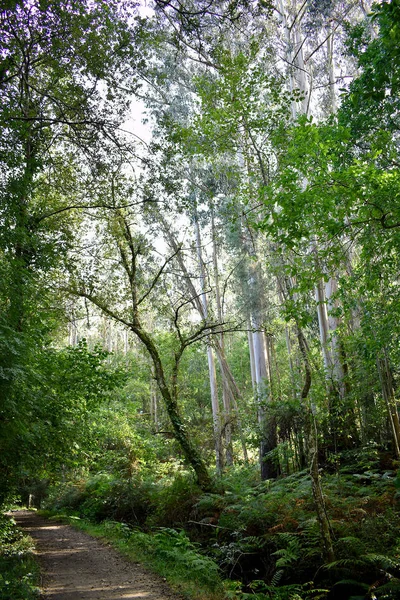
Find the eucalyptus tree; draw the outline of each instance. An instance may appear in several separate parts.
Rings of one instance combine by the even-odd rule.
[[[202,102],[202,112],[195,121],[194,131],[200,141],[202,151],[208,160],[215,162],[214,151],[228,158],[229,169],[239,175],[232,190],[236,198],[236,206],[231,217],[236,215],[237,225],[241,231],[238,236],[240,258],[244,271],[239,283],[247,297],[246,316],[250,324],[249,345],[258,409],[261,442],[260,457],[263,478],[273,477],[276,471],[270,452],[276,448],[276,427],[269,406],[271,379],[271,365],[268,359],[268,339],[265,335],[266,314],[265,293],[262,274],[265,257],[255,249],[254,240],[258,237],[254,230],[248,229],[249,219],[244,216],[252,213],[258,202],[258,176],[265,185],[275,164],[269,133],[280,127],[287,114],[290,100],[284,88],[278,72],[265,72],[266,48],[254,39],[249,46],[238,46],[220,53],[220,69],[214,76],[206,72],[198,81],[197,90]],[[256,224],[257,217],[250,219]]]
[[[339,273],[338,288],[334,295],[340,302],[331,303],[331,317],[336,318],[350,361],[342,361],[350,367],[345,377],[357,392],[351,390],[338,415],[352,445],[357,438],[356,426],[360,427],[363,440],[367,439],[364,427],[372,434],[371,423],[366,415],[376,415],[380,380],[394,439],[394,449],[398,447],[398,417],[393,391],[393,367],[390,362],[397,363],[397,353],[394,349],[393,334],[397,325],[384,315],[394,315],[397,305],[396,287],[393,283],[393,275],[397,270],[397,207],[393,199],[396,195],[398,177],[397,168],[397,131],[395,106],[398,96],[395,79],[393,84],[382,56],[396,56],[388,31],[396,26],[388,4],[375,10],[375,23],[383,23],[379,33],[373,35],[369,45],[366,39],[371,31],[371,18],[353,29],[349,43],[362,71],[351,85],[338,112],[338,123],[334,118],[319,125],[305,121],[288,133],[289,145],[282,144],[281,169],[268,195],[268,217],[263,223],[272,236],[280,235],[296,252],[304,254],[305,241],[312,247],[314,240],[319,239],[317,270],[311,263],[309,282],[315,281],[315,277]],[[392,309],[383,309],[384,295]],[[390,70],[396,72],[396,60]],[[354,419],[354,407],[360,416]],[[380,419],[380,432],[384,425]]]
[[[168,36],[163,32],[158,40],[153,63],[147,75],[151,83],[146,100],[146,104],[156,122],[153,132],[153,147],[158,154],[158,164],[149,177],[154,181],[158,179],[158,184],[170,198],[170,206],[196,224],[194,203],[189,201],[189,197],[200,196],[205,204],[215,203],[214,196],[218,194],[218,189],[207,181],[207,168],[203,175],[199,175],[201,162],[196,159],[195,142],[188,152],[191,122],[196,111],[198,103],[196,86],[193,80],[196,76],[196,72],[190,62],[180,60],[168,46]],[[221,372],[224,421],[222,428],[226,434],[227,463],[232,462],[232,453],[230,449],[230,422],[233,418],[238,423],[236,416],[232,417],[231,406],[236,407],[240,392],[234,380],[223,350],[223,341],[218,342],[214,336],[212,340],[213,351],[210,345],[207,351],[210,358],[215,350]],[[213,392],[214,419],[217,424],[220,418],[216,391],[213,360],[210,360],[210,385]],[[168,244],[172,238],[167,216],[161,205],[151,218],[160,219]],[[200,315],[204,319],[204,308],[199,301],[196,305]],[[180,266],[183,273],[186,268],[182,258]],[[211,220],[211,209],[204,214]],[[205,266],[200,258],[199,265],[200,270]],[[245,446],[242,442],[243,452],[246,456]],[[218,274],[214,267],[214,272],[218,281]],[[200,248],[202,244],[198,241],[196,246]],[[172,242],[177,247],[176,238]],[[209,280],[214,277],[209,273]],[[210,223],[206,228],[213,227]],[[237,414],[237,408],[232,409]],[[214,311],[218,312],[217,305]]]
[[[328,383],[322,404],[321,416],[326,407],[331,408],[330,433],[341,445],[353,446],[358,437],[354,407],[355,391],[348,386],[356,371],[347,359],[346,341],[361,304],[354,310],[355,299],[344,294],[350,284],[345,282],[356,268],[360,274],[358,249],[347,252],[355,237],[351,232],[358,226],[357,213],[369,216],[370,222],[392,231],[394,240],[397,226],[396,211],[384,203],[362,205],[353,201],[362,188],[361,180],[377,183],[377,178],[358,173],[358,183],[347,188],[356,168],[355,162],[338,177],[337,165],[349,159],[348,130],[332,127],[334,119],[318,128],[307,120],[312,114],[319,119],[335,114],[338,103],[337,87],[351,77],[354,64],[343,54],[346,23],[363,15],[363,11],[353,3],[279,3],[275,6],[239,6],[234,19],[226,19],[228,3],[201,4],[197,13],[190,2],[157,2],[156,18],[163,24],[162,43],[170,46],[181,58],[179,69],[187,71],[185,81],[195,99],[185,124],[164,113],[170,132],[170,140],[180,144],[180,151],[188,157],[199,154],[215,168],[218,161],[230,164],[226,170],[236,182],[235,201],[251,214],[260,213],[252,219],[252,227],[263,229],[271,239],[271,260],[279,288],[287,290],[282,314],[291,316],[299,347],[305,383],[300,396],[324,370]],[[395,105],[396,88],[386,69],[380,64],[384,84],[376,96],[373,115],[378,116],[379,98],[385,97],[385,118],[395,122],[389,108]],[[312,339],[318,339],[313,312],[318,316],[323,367],[319,359],[311,380],[310,360],[305,355],[305,327]],[[387,33],[395,25],[395,11],[384,7],[380,13]],[[394,46],[387,40],[379,46],[378,56],[396,57]],[[368,85],[363,77],[364,107],[370,108]],[[386,193],[379,178],[379,188],[383,198]],[[376,246],[369,259],[374,262],[377,250]],[[365,136],[369,149],[372,140]],[[363,31],[371,31],[370,22]],[[359,36],[352,39],[363,44]],[[352,96],[357,103],[360,95]]]
[[[198,29],[200,47],[197,47],[193,40],[188,40],[191,34],[182,23],[177,24],[172,6],[168,5],[168,11],[162,11],[164,25],[170,26],[164,33],[163,47],[172,41],[175,23],[179,28],[178,42],[179,50],[191,48],[192,52],[183,55],[184,60],[180,61],[172,75],[167,75],[169,108],[162,102],[166,95],[161,94],[154,101],[154,112],[160,123],[169,129],[167,135],[175,145],[179,144],[179,152],[183,153],[188,165],[196,164],[196,155],[201,153],[210,166],[220,160],[221,154],[225,152],[231,164],[237,166],[237,155],[241,149],[242,141],[241,136],[252,132],[253,121],[259,117],[251,107],[250,97],[260,92],[260,88],[253,82],[261,80],[264,67],[260,59],[255,66],[252,61],[260,45],[255,38],[247,39],[246,33],[235,31],[231,20],[219,18],[219,13],[214,11],[207,15],[208,33],[204,28],[204,18],[199,19],[199,27],[206,36],[206,41],[201,36]],[[251,336],[251,342],[259,336],[261,343],[256,346],[264,358],[260,363],[258,354],[256,363],[260,366],[257,386],[261,389],[263,379],[268,373],[262,328],[262,317],[260,313]],[[221,353],[221,348],[217,347],[217,357],[222,367],[223,382],[232,380],[231,376],[226,377],[226,362]],[[171,93],[183,85],[185,98],[191,95],[190,102],[183,100],[180,93]],[[231,43],[232,49],[225,49],[224,44],[233,32]],[[273,78],[265,76],[263,82],[265,90]],[[236,394],[235,385],[233,387],[232,403]],[[258,404],[260,413],[264,399]],[[246,55],[247,49],[251,55],[251,60]],[[218,98],[217,107],[212,103]],[[247,10],[246,15],[247,21],[250,14]],[[218,196],[218,188],[213,194]],[[210,189],[205,194],[210,197]],[[224,112],[227,106],[230,113]],[[200,186],[207,187],[203,182]],[[190,10],[188,5],[185,9]]]

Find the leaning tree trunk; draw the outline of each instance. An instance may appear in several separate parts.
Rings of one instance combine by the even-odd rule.
[[[212,481],[202,458],[188,435],[179,410],[175,392],[173,394],[167,384],[160,356],[152,339],[148,333],[144,330],[140,324],[136,319],[136,323],[132,324],[131,328],[133,332],[145,346],[152,360],[154,368],[154,375],[167,410],[174,432],[174,436],[180,446],[187,461],[192,467],[196,475],[199,486],[205,491],[210,491],[212,488]]]
[[[160,354],[152,337],[143,326],[140,317],[139,306],[154,287],[160,273],[158,273],[145,294],[140,297],[139,293],[137,275],[137,260],[139,255],[140,245],[136,246],[131,230],[130,225],[122,212],[118,211],[115,218],[116,242],[121,260],[128,282],[131,302],[130,311],[130,320],[128,320],[93,293],[86,290],[84,283],[80,288],[70,287],[69,292],[87,299],[100,308],[104,315],[128,327],[143,344],[152,362],[154,369],[154,377],[156,381],[173,429],[174,436],[180,447],[188,464],[192,467],[196,475],[199,486],[205,491],[210,491],[213,487],[211,478],[199,451],[192,441],[187,431],[178,407],[178,388],[177,384],[179,363],[186,345],[182,343],[179,350],[175,354],[171,380],[167,383]]]
[[[316,508],[318,522],[319,522],[324,551],[324,558],[326,562],[331,563],[335,560],[335,558],[332,541],[331,531],[322,489],[319,471],[318,458],[318,445],[317,430],[315,422],[313,418],[313,441],[312,439],[313,445],[311,451],[311,463],[310,472],[312,484],[312,488],[313,496]]]

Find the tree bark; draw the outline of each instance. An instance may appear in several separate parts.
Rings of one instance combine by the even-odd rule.
[[[332,563],[335,559],[329,521],[326,510],[320,478],[318,463],[318,445],[316,424],[314,418],[313,427],[313,447],[311,451],[311,465],[310,472],[312,483],[312,490],[322,539],[324,551],[324,558],[328,563]]]

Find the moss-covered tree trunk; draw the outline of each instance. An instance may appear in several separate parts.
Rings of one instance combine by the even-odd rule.
[[[179,410],[176,398],[167,383],[160,356],[156,347],[152,339],[148,333],[144,331],[140,324],[136,322],[131,328],[133,332],[139,338],[146,348],[152,360],[154,367],[154,375],[169,416],[174,432],[174,436],[183,451],[186,460],[193,469],[196,475],[199,486],[205,491],[210,491],[212,488],[212,481],[205,464],[200,454],[188,435]]]

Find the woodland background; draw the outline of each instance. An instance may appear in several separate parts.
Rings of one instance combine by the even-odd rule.
[[[396,492],[400,447],[400,425],[397,402],[400,365],[399,326],[400,159],[399,155],[400,7],[398,0],[373,5],[347,0],[198,0],[157,0],[144,7],[130,0],[6,0],[0,9],[0,498],[5,507],[20,499],[100,523],[126,545],[136,545],[172,573],[176,567],[193,594],[247,598],[398,598],[399,590],[400,533]],[[0,576],[1,597],[10,598],[10,570],[24,567],[29,544],[4,520]],[[143,105],[146,128],[131,123],[131,109]],[[19,594],[34,594],[30,565]]]

